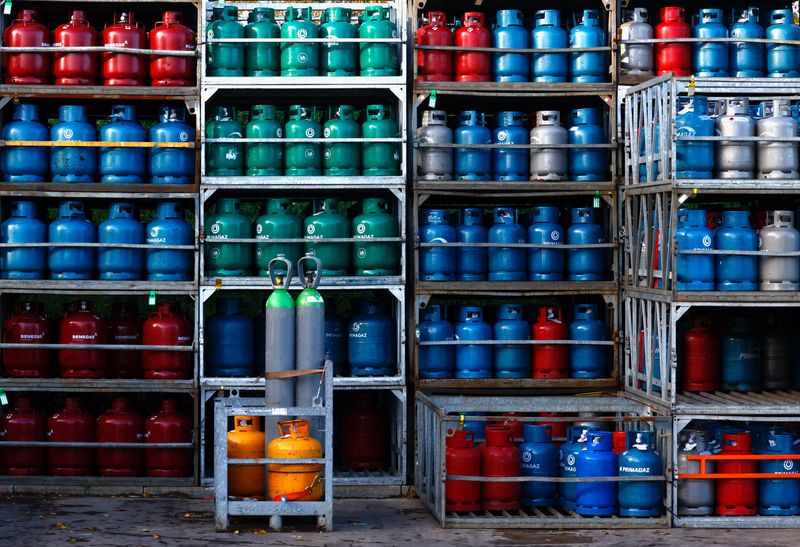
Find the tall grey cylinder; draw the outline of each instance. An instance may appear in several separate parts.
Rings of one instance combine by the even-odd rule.
[[[304,288],[296,299],[296,322],[295,335],[296,343],[295,366],[296,370],[306,370],[322,368],[325,360],[325,309],[324,300],[316,288],[320,280],[318,273],[322,271],[322,263],[314,256],[307,255],[298,262],[298,274],[302,282],[306,272],[302,264],[306,261],[316,262],[315,272],[310,272]],[[321,375],[316,374],[297,377],[295,392],[296,405],[300,407],[311,407],[320,388]],[[324,444],[324,435],[320,430],[319,417],[308,417],[310,435]],[[325,404],[332,404],[332,401],[325,401]],[[319,394],[324,398],[324,390]]]
[[[291,278],[291,263],[281,255],[270,262],[269,268],[274,290],[266,302],[265,317],[265,373],[293,371],[295,363],[295,304],[287,289]],[[275,407],[295,407],[295,395],[294,380],[290,378],[266,380],[265,396],[268,404]],[[269,440],[279,436],[277,423],[284,418],[265,417],[265,433]],[[287,264],[286,277],[276,276],[274,272],[275,264],[279,261]]]

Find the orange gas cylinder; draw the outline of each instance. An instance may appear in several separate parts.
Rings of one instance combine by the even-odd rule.
[[[269,464],[267,468],[268,474],[268,497],[274,501],[317,501],[323,498],[323,464]],[[322,458],[323,450],[320,442],[309,436],[309,422],[301,419],[278,422],[280,436],[269,443],[267,453],[269,459],[299,459]]]
[[[228,459],[251,458],[265,458],[265,434],[260,429],[260,417],[234,416],[234,430],[228,433]],[[254,465],[230,465],[228,469],[228,492],[230,496],[263,499],[265,490],[265,470],[263,465],[252,464]]]

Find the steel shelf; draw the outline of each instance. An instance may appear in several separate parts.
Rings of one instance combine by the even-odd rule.
[[[419,194],[444,195],[475,195],[483,197],[492,195],[505,196],[509,194],[534,197],[539,196],[555,197],[556,194],[589,196],[595,194],[595,192],[612,193],[616,191],[616,184],[610,181],[602,182],[529,182],[483,181],[478,182],[470,181],[432,181],[415,179],[413,186],[415,192]]]
[[[672,181],[639,184],[620,187],[624,195],[641,195],[668,192],[679,194],[693,194],[736,195],[791,195],[800,194],[800,179],[794,180],[739,179],[735,180],[725,179],[676,179]]]
[[[743,392],[729,391],[699,392],[681,392],[677,394],[672,410],[674,416],[679,417],[684,414],[699,415],[749,416],[753,415],[764,416],[791,416],[800,414],[800,390],[775,390],[773,391]]]
[[[2,279],[0,283],[0,293],[20,293],[43,292],[63,294],[95,294],[99,293],[109,295],[149,294],[152,290],[162,295],[197,295],[198,284],[192,281],[186,282],[156,281],[88,280],[30,280]]]
[[[625,285],[623,289],[626,296],[651,300],[668,303],[683,304],[688,306],[697,305],[752,307],[782,305],[800,305],[800,292],[792,291],[679,291],[673,292],[660,289],[650,289],[642,287],[633,287]]]
[[[197,383],[194,379],[180,380],[140,379],[83,379],[61,378],[13,378],[1,377],[0,386],[9,391],[68,392],[83,392],[106,393],[121,392],[152,393],[159,392],[182,393],[196,393]]]
[[[289,188],[296,190],[346,190],[355,189],[364,190],[383,189],[404,191],[406,185],[405,176],[387,177],[351,176],[345,177],[313,176],[300,177],[296,176],[281,176],[269,177],[247,176],[213,177],[204,176],[200,179],[202,189],[259,190],[280,190],[285,192]]]
[[[368,290],[381,289],[393,291],[403,290],[405,286],[402,276],[387,276],[371,277],[348,276],[344,277],[323,277],[318,290],[340,290],[344,289],[361,290]],[[245,290],[260,289],[271,291],[273,287],[268,277],[201,277],[201,288],[218,288],[223,287],[227,290]],[[302,280],[293,278],[289,288],[303,289]],[[221,282],[219,287],[217,281]]]
[[[618,284],[614,281],[586,282],[549,282],[515,281],[491,282],[487,281],[471,282],[450,281],[443,282],[418,281],[415,285],[415,293],[419,295],[465,295],[532,296],[600,295],[618,295]]]
[[[569,82],[555,83],[516,82],[512,83],[486,82],[423,82],[415,81],[414,86],[415,93],[423,93],[436,90],[437,95],[451,94],[456,95],[472,95],[486,97],[551,97],[555,95],[564,96],[612,96],[616,94],[616,85],[610,82],[604,83],[573,83]]]
[[[174,101],[179,100],[196,99],[199,93],[199,88],[195,86],[185,87],[129,86],[78,86],[3,84],[0,88],[0,96],[7,96],[23,98],[46,98],[63,99],[67,98],[86,99],[143,100]],[[65,0],[25,0],[29,1],[67,1]],[[163,0],[144,0],[153,2],[163,3]],[[107,3],[107,0],[86,0],[100,2]],[[174,2],[183,0],[169,0]],[[55,53],[58,48],[54,48]]]
[[[468,390],[484,391],[493,390],[504,390],[557,389],[573,390],[578,389],[584,390],[591,389],[615,389],[619,386],[616,377],[595,379],[535,379],[531,378],[513,379],[417,379],[416,388],[428,392],[435,392],[449,390],[463,391]]]
[[[310,87],[337,90],[389,89],[406,85],[406,76],[377,76],[373,77],[363,76],[340,77],[330,76],[312,76],[236,77],[219,77],[205,76],[202,85],[204,90],[214,88],[232,90],[240,89],[273,91],[283,89],[306,89]],[[338,4],[344,6],[347,4]]]
[[[121,199],[196,199],[198,187],[193,185],[108,184],[97,183],[75,184],[51,183],[0,183],[0,197],[19,197],[23,196],[45,198],[78,198],[87,199],[98,198]]]
[[[44,487],[82,487],[91,488],[107,486],[134,487],[148,487],[152,488],[163,487],[191,487],[196,486],[196,480],[192,477],[123,477],[77,476],[12,476],[0,475],[0,485],[37,486],[38,492]]]
[[[401,376],[370,376],[364,377],[342,376],[334,376],[333,383],[335,390],[378,389],[400,388],[405,386],[405,378]],[[200,383],[204,389],[213,390],[224,390],[236,388],[241,389],[263,389],[266,380],[262,377],[250,377],[246,378],[238,377],[203,377]]]

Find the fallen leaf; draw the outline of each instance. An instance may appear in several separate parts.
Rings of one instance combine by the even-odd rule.
[[[55,527],[56,527],[63,530],[69,530],[70,528],[68,524],[59,521],[55,523]]]

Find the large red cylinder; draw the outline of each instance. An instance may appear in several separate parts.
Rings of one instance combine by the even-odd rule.
[[[95,420],[88,412],[81,407],[80,398],[65,398],[64,409],[52,415],[48,420],[48,427],[47,438],[48,442],[93,442],[95,437]],[[48,471],[50,475],[59,476],[82,476],[91,475],[94,461],[94,448],[71,448],[55,447],[47,449],[47,455]]]
[[[93,306],[91,302],[85,301],[79,301],[66,305],[67,312],[61,320],[59,330],[59,343],[64,344],[85,344],[89,345],[106,344],[108,331],[105,321],[93,312]],[[90,349],[68,350],[61,349],[59,353],[59,360],[60,376],[64,378],[104,378],[107,361],[107,351]]]
[[[8,448],[2,447],[2,441],[12,442],[44,442],[46,438],[45,418],[33,408],[30,397],[19,396],[16,401],[13,408],[2,420],[0,424],[0,475],[44,475],[45,457],[45,449],[28,447]]]
[[[465,52],[455,51],[455,80],[463,82],[484,82],[491,81],[492,69],[491,54],[487,52]],[[455,47],[478,47],[487,48],[492,46],[492,38],[491,31],[486,28],[485,14],[478,12],[465,12],[463,19],[463,26],[457,29],[455,33]]]
[[[97,79],[98,71],[98,53],[58,53],[55,49],[53,71],[56,85],[94,85]],[[54,31],[54,47],[85,47],[98,45],[98,35],[96,30],[91,27],[82,10],[74,10],[69,22],[58,27]]]
[[[683,376],[682,389],[688,391],[713,391],[719,388],[720,376],[720,342],[718,334],[710,320],[699,318],[694,320],[692,327],[683,333],[682,339],[683,343],[682,357],[680,364],[680,370]]]
[[[489,424],[486,428],[486,442],[480,445],[482,474],[485,477],[516,477],[521,475],[519,449],[512,443],[512,434],[511,429],[503,425]],[[481,487],[482,508],[489,511],[516,510],[520,508],[521,483],[516,482],[482,482]]]
[[[164,399],[158,412],[147,419],[145,423],[145,443],[188,443],[192,441],[192,422],[177,410],[177,402],[173,399]],[[184,477],[192,475],[192,450],[179,448],[175,449],[163,448],[159,449],[147,449],[145,454],[147,477]]]
[[[161,21],[156,23],[154,28],[150,32],[150,44],[152,50],[192,51],[196,49],[196,38],[195,33],[181,22],[181,13],[173,11],[165,11]],[[196,59],[192,57],[184,57],[161,55],[153,55],[150,59],[150,77],[152,86],[191,86],[195,84],[196,78]]]
[[[532,350],[532,378],[569,378],[569,345],[533,345]],[[567,324],[562,322],[561,309],[557,307],[540,307],[538,319],[532,326],[532,340],[569,340],[569,330]]]
[[[147,60],[145,55],[104,52],[102,65],[103,83],[108,86],[140,86],[145,84],[147,75]],[[114,24],[105,28],[102,34],[103,46],[111,46],[119,48],[127,48],[148,49],[147,35],[141,23],[135,20],[133,11],[124,11],[114,15]]]
[[[390,426],[389,416],[385,406],[377,392],[361,391],[353,393],[343,414],[343,458],[342,462],[348,469],[387,469],[390,464],[390,440],[389,436]]]
[[[8,53],[3,56],[4,74],[5,84],[22,84],[33,85],[49,83],[51,64],[50,53]],[[4,46],[12,48],[17,47],[46,47],[51,45],[51,34],[49,30],[38,22],[38,14],[37,10],[23,9],[18,12],[18,18],[6,29],[3,35]]]
[[[15,311],[8,316],[3,326],[3,339],[5,343],[39,344],[51,343],[52,339],[51,324],[44,315],[42,302],[21,301],[16,303]],[[51,350],[41,349],[4,349],[2,353],[5,373],[8,377],[17,378],[42,378],[49,377],[52,354]]]
[[[110,344],[123,345],[142,345],[142,325],[138,315],[138,309],[136,303],[114,303],[112,307],[112,313],[108,323],[108,340]],[[108,378],[142,378],[141,350],[110,351],[106,374]]]
[[[418,50],[417,59],[417,72],[419,81],[453,81],[453,51]],[[428,15],[428,24],[421,27],[417,30],[417,46],[453,46],[453,32],[446,26],[447,13],[439,11],[430,11]]]
[[[456,430],[446,438],[446,474],[451,475],[473,476],[477,477],[481,476],[481,456],[480,449],[474,445],[474,431]],[[446,480],[445,488],[446,494],[446,511],[476,511],[480,509],[481,493],[481,483],[476,481],[452,480]]]
[[[692,59],[690,43],[674,43],[664,42],[655,44],[657,76],[672,73],[676,76],[689,76],[691,73]],[[655,28],[656,39],[691,38],[691,28],[685,21],[685,13],[682,7],[669,6],[660,8],[660,22]]]
[[[550,426],[552,431],[552,438],[555,444],[560,445],[562,440],[566,440],[568,423],[564,421],[537,421],[534,425],[546,426]],[[541,412],[537,416],[544,418],[560,417],[563,414],[559,413]]]
[[[719,479],[715,481],[716,491],[716,514],[726,516],[749,516],[757,514],[758,491],[756,479]],[[731,433],[723,435],[723,440],[721,454],[728,455],[751,455],[751,439],[749,433]],[[716,462],[716,472],[721,474],[732,473],[757,473],[757,461],[744,461],[728,460]]]
[[[180,307],[175,303],[166,302],[159,304],[156,311],[150,313],[143,326],[143,345],[157,345],[188,346],[192,344],[192,326],[180,313]],[[142,362],[145,378],[152,379],[187,379],[191,377],[192,369],[191,352],[158,351],[143,351]]]
[[[519,444],[522,442],[524,435],[524,422],[512,419],[515,417],[520,416],[520,413],[512,412],[501,413],[504,419],[498,420],[492,420],[490,423],[498,424],[506,427],[510,430],[512,442]]]
[[[130,409],[130,401],[126,398],[115,398],[112,402],[112,408],[101,415],[97,420],[97,443],[135,443],[142,442],[143,434],[143,426],[142,419]],[[143,450],[135,448],[97,448],[97,471],[100,476],[119,477],[129,477],[140,476],[143,459]]]

